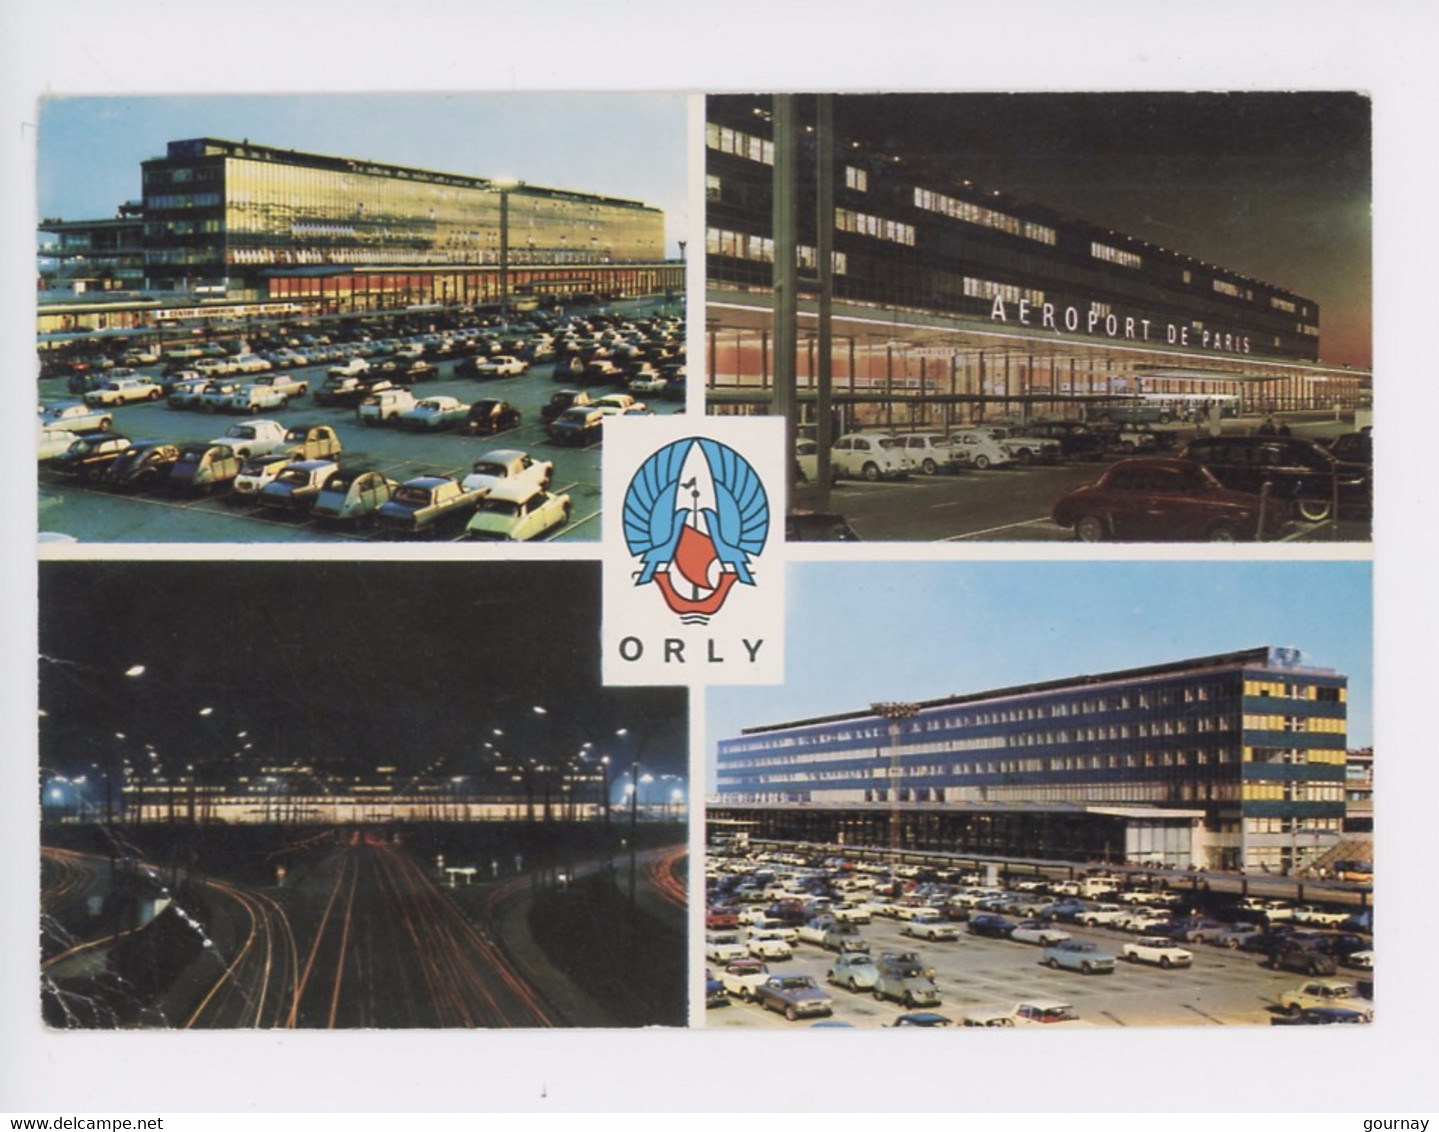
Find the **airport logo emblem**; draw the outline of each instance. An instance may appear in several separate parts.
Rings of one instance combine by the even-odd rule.
[[[601,474],[602,524],[603,673],[606,684],[657,685],[777,684],[783,682],[787,548],[782,523],[787,510],[784,420],[774,416],[694,417],[679,415],[639,416],[629,414],[605,418]]]
[[[690,436],[666,445],[649,456],[634,474],[625,493],[622,521],[626,547],[640,567],[634,574],[635,586],[654,585],[670,610],[686,625],[703,625],[720,612],[735,585],[756,586],[751,559],[761,554],[768,538],[771,515],[768,494],[757,471],[734,449],[713,439]]]

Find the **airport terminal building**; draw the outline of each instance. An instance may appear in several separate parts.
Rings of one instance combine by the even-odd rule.
[[[1369,392],[1369,375],[1319,363],[1320,310],[1314,299],[1006,194],[928,166],[922,158],[836,137],[827,162],[832,189],[833,390],[850,426],[935,427],[1003,417],[1077,416],[1136,398],[1172,397],[1180,406],[1233,397],[1241,410],[1352,407]],[[712,96],[707,100],[706,169],[707,340],[710,401],[724,411],[760,411],[772,390],[775,126],[767,96]],[[796,384],[801,405],[814,394],[816,374],[817,146],[812,99],[797,97],[795,220],[800,291]]]
[[[42,220],[39,231],[54,238],[41,251],[90,279],[90,290],[121,288],[186,294],[200,301],[289,301],[330,312],[371,311],[424,304],[469,305],[497,302],[502,288],[509,294],[570,298],[654,294],[683,288],[682,265],[664,262],[664,213],[640,202],[585,193],[206,137],[168,142],[166,153],[141,164],[142,200],[123,206],[116,219],[85,221]]]
[[[911,704],[876,704],[852,713],[752,727],[718,745],[716,794],[708,808],[712,822],[747,828],[756,836],[832,844],[898,845],[905,849],[1282,872],[1314,862],[1339,840],[1345,812],[1347,677],[1307,665],[1295,649],[1261,647],[1158,665],[965,694]]]

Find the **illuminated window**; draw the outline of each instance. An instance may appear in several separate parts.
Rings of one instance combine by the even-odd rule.
[[[847,188],[862,192],[867,192],[868,186],[868,179],[867,170],[852,166],[845,166],[845,183]]]
[[[1136,254],[1096,242],[1091,242],[1091,255],[1095,258],[1108,262],[1131,268],[1138,269],[1142,267],[1142,258]]]

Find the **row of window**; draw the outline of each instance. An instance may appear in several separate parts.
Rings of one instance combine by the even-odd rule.
[[[835,228],[840,231],[864,235],[911,247],[915,245],[915,230],[912,225],[846,209],[835,209]]]
[[[714,123],[706,123],[706,144],[708,148],[764,164],[774,165],[774,145],[772,141],[748,134]]]
[[[1256,730],[1342,734],[1346,733],[1346,721],[1342,718],[1313,717],[1274,715],[1244,714],[1243,719],[1243,727],[1247,730]]]
[[[200,207],[215,207],[221,204],[221,194],[217,192],[198,193],[157,194],[146,198],[145,203],[147,210]]]
[[[1251,698],[1260,697],[1277,697],[1334,703],[1345,702],[1345,688],[1323,685],[1286,683],[1282,681],[1251,679],[1247,679],[1244,684],[1244,695]]]
[[[1091,254],[1094,258],[1107,262],[1139,270],[1143,265],[1142,257],[1137,254],[1097,242],[1091,242]]]
[[[916,187],[914,191],[914,203],[916,207],[966,222],[1034,240],[1052,246],[1056,244],[1057,234],[1055,229],[941,193]]]
[[[1005,759],[957,763],[905,764],[900,772],[905,780],[927,777],[958,778],[982,775],[1052,773],[1185,766],[1225,765],[1236,763],[1238,754],[1231,748],[1219,747],[1210,749],[1170,750],[1125,754],[1075,755],[1049,758]],[[816,771],[783,770],[772,773],[754,773],[755,768],[720,767],[719,780],[722,786],[729,784],[804,782],[863,777],[891,777],[889,765],[871,765]]]
[[[1253,834],[1271,834],[1324,831],[1340,831],[1342,819],[1335,817],[1288,817],[1270,816],[1244,819],[1245,832]]]
[[[1217,278],[1212,281],[1212,286],[1215,291],[1232,297],[1241,298],[1253,301],[1253,290],[1241,287],[1227,280]]]
[[[1244,761],[1263,764],[1310,765],[1324,765],[1347,766],[1347,752],[1341,748],[1326,749],[1322,748],[1299,749],[1295,748],[1261,747],[1244,747]]]
[[[1285,780],[1281,782],[1269,782],[1251,779],[1244,782],[1242,798],[1246,801],[1334,802],[1344,802],[1344,793],[1342,785],[1329,783],[1300,780]]]
[[[1297,305],[1292,301],[1275,296],[1270,296],[1270,306],[1274,309],[1280,310],[1292,314],[1297,312]]]
[[[1044,291],[1023,288],[1010,284],[1004,284],[989,280],[978,279],[966,276],[963,281],[964,293],[966,297],[983,299],[991,302],[997,298],[1007,303],[1017,303],[1024,299],[1035,306],[1043,305],[1044,299]]]

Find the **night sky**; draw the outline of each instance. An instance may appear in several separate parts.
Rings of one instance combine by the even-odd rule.
[[[41,764],[63,774],[81,773],[122,745],[133,754],[151,743],[169,765],[228,755],[250,741],[251,755],[361,769],[387,764],[415,773],[442,756],[445,776],[473,771],[485,740],[518,757],[574,755],[587,739],[622,765],[638,756],[649,773],[686,773],[686,696],[684,690],[600,687],[599,566],[590,562],[101,562],[43,563],[40,572],[40,650]],[[123,674],[136,663],[146,667],[139,678]]]
[[[1372,359],[1371,102],[1356,93],[1270,93],[1249,94],[1103,93],[1033,94],[908,94],[835,96],[834,111],[837,137],[920,157],[961,179],[1080,218],[1296,292],[1320,303],[1321,361],[1369,368]]]

